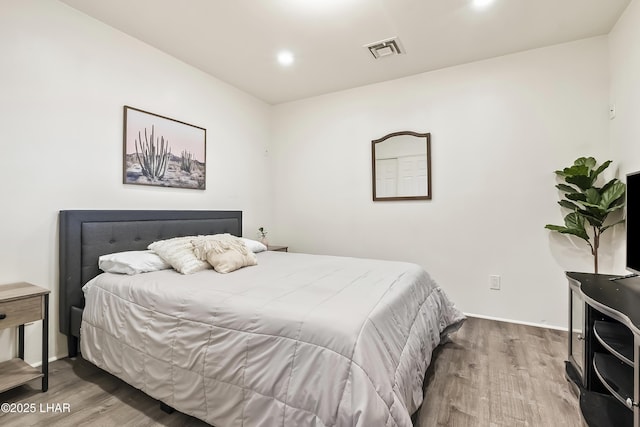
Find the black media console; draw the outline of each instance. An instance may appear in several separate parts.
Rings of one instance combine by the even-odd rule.
[[[590,427],[640,427],[640,412],[638,405],[640,398],[640,277],[634,277],[612,280],[617,276],[584,273],[568,272],[569,288],[569,352],[566,364],[566,374],[574,386],[580,397],[580,406],[584,419]]]

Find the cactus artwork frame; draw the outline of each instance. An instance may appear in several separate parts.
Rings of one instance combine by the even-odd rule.
[[[125,105],[124,109],[123,144],[123,183],[128,184],[206,190],[206,129],[167,117]]]

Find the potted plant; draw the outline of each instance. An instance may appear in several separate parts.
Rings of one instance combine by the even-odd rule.
[[[610,228],[623,222],[624,219],[605,225],[606,220],[611,214],[624,208],[626,185],[616,178],[609,181],[601,187],[596,186],[599,175],[611,164],[610,160],[597,167],[597,161],[592,157],[575,159],[574,165],[554,172],[565,181],[555,186],[564,193],[564,198],[559,201],[560,206],[572,211],[564,217],[564,226],[547,224],[545,228],[553,231],[576,236],[586,241],[590,248],[594,259],[594,268],[596,275],[598,272],[598,253],[601,235]]]
[[[267,234],[267,231],[263,228],[265,227],[259,227],[258,230],[258,234],[260,242],[264,244],[266,246],[268,246],[268,242],[266,238]]]

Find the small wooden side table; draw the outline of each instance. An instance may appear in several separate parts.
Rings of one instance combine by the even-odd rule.
[[[27,283],[23,282],[0,285],[0,329],[18,326],[18,349],[19,357],[0,363],[0,393],[41,377],[42,381],[42,392],[46,392],[48,388],[48,304],[50,290]],[[24,361],[24,324],[42,319],[42,366],[41,370],[32,367]]]
[[[288,246],[269,245],[268,244],[267,248],[269,251],[273,251],[288,252]]]

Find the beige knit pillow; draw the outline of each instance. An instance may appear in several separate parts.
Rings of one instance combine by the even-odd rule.
[[[250,251],[248,251],[244,254],[235,249],[229,249],[221,253],[214,251],[207,251],[207,260],[210,265],[213,266],[214,270],[220,273],[230,273],[243,267],[257,265],[257,259],[254,253]]]
[[[195,256],[200,259],[205,259],[218,273],[228,273],[243,267],[257,265],[257,258],[253,252],[248,249],[242,239],[236,237],[228,234],[222,234],[210,236],[201,236],[191,241]]]

